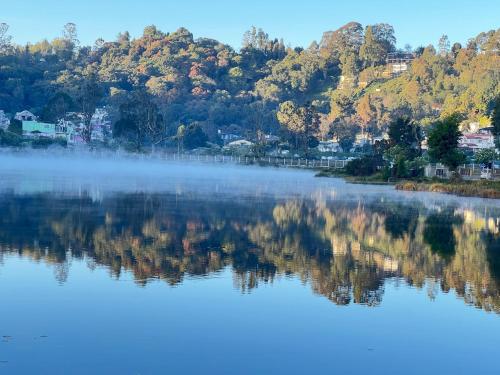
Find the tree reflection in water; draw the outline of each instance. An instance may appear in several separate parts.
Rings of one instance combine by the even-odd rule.
[[[23,196],[5,194],[0,197],[0,248],[3,255],[12,253],[53,264],[57,279],[63,283],[71,273],[69,262],[73,259],[85,260],[90,267],[106,266],[115,278],[125,270],[133,272],[136,282],[143,285],[152,279],[161,279],[172,285],[180,283],[186,275],[204,276],[227,267],[232,267],[235,286],[243,292],[248,292],[262,283],[271,283],[278,275],[293,275],[310,284],[314,292],[325,296],[336,304],[346,305],[352,302],[374,306],[382,302],[385,279],[399,277],[415,287],[438,286],[444,293],[452,289],[467,302],[483,309],[500,312],[500,238],[498,224],[499,212],[482,213],[451,207],[429,208],[420,203],[311,201],[293,200],[285,201],[263,198],[257,200],[207,202],[191,197],[162,194],[114,194],[97,203],[88,197],[65,197],[56,199],[47,194]]]

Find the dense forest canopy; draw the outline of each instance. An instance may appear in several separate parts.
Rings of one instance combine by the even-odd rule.
[[[473,38],[464,46],[458,43],[451,44],[447,37],[443,36],[436,47],[404,48],[415,56],[408,70],[396,75],[388,73],[387,54],[397,52],[394,28],[387,24],[363,25],[351,22],[337,30],[325,32],[319,43],[314,42],[307,48],[285,46],[283,40],[270,38],[263,30],[252,28],[244,34],[240,51],[216,40],[204,38],[195,39],[190,31],[183,28],[171,33],[163,32],[152,26],[145,27],[142,37],[134,39],[126,32],[119,33],[115,41],[97,40],[93,46],[80,45],[75,24],[66,24],[61,36],[51,41],[44,40],[23,46],[13,44],[6,24],[0,25],[0,108],[10,114],[27,108],[46,120],[54,121],[66,109],[83,110],[90,87],[101,105],[107,105],[120,134],[128,131],[132,119],[145,115],[153,119],[144,126],[153,140],[175,135],[180,125],[200,126],[211,141],[215,139],[219,130],[235,132],[253,138],[264,133],[277,133],[280,129],[277,115],[280,105],[288,101],[299,107],[312,107],[319,116],[318,137],[324,138],[332,134],[332,129],[347,125],[376,135],[386,131],[391,120],[404,114],[424,124],[458,111],[466,121],[487,123],[492,110],[494,98],[500,94],[500,29],[484,32]],[[139,142],[143,135],[136,131]]]

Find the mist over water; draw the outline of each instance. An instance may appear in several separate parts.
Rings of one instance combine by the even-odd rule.
[[[220,199],[265,196],[284,199],[289,198],[313,199],[369,202],[373,200],[417,201],[430,206],[452,205],[460,207],[474,207],[478,209],[500,207],[500,200],[465,198],[437,193],[396,191],[393,186],[350,184],[338,178],[314,178],[315,171],[286,168],[275,168],[225,163],[186,161],[168,161],[156,156],[134,156],[110,153],[99,155],[88,153],[50,153],[33,151],[14,154],[0,154],[0,191],[9,191],[18,194],[29,194],[47,192],[55,192],[66,195],[79,194],[86,194],[96,199],[117,192],[158,192],[195,195],[209,199]]]

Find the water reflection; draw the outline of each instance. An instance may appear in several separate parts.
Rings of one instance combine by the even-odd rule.
[[[444,292],[452,290],[467,303],[491,311],[500,312],[500,242],[498,209],[480,212],[459,207],[428,207],[419,202],[355,201],[347,202],[299,199],[283,200],[269,198],[216,201],[198,200],[190,195],[131,193],[114,194],[97,201],[85,196],[62,196],[55,198],[49,194],[16,195],[12,193],[0,195],[0,255],[14,253],[53,265],[56,278],[62,283],[71,275],[71,260],[84,260],[90,268],[106,266],[117,279],[124,270],[133,272],[136,282],[143,285],[152,279],[161,279],[172,285],[181,284],[185,276],[206,276],[228,267],[232,267],[235,286],[243,292],[249,292],[261,283],[271,283],[279,276],[294,275],[310,285],[313,291],[340,305],[355,303],[377,306],[383,302],[385,279],[400,278],[408,285],[421,288],[430,284],[429,295],[433,299],[436,288]]]

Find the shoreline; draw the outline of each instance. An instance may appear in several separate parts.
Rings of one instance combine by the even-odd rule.
[[[395,185],[396,190],[408,191],[412,191],[416,192],[423,191],[450,194],[463,197],[474,197],[494,199],[500,199],[500,181],[482,180],[477,180],[475,181],[465,181],[453,182],[445,181],[441,182],[431,181],[420,182],[414,181],[404,181],[400,182]]]
[[[492,180],[463,180],[459,181],[439,180],[428,180],[424,179],[414,180],[406,180],[404,179],[391,181],[383,180],[379,175],[369,176],[349,176],[342,172],[330,171],[320,171],[315,177],[341,178],[348,183],[353,184],[380,185],[390,185],[394,186],[396,190],[412,192],[430,192],[441,193],[463,197],[471,197],[495,199],[500,199],[500,181]]]

